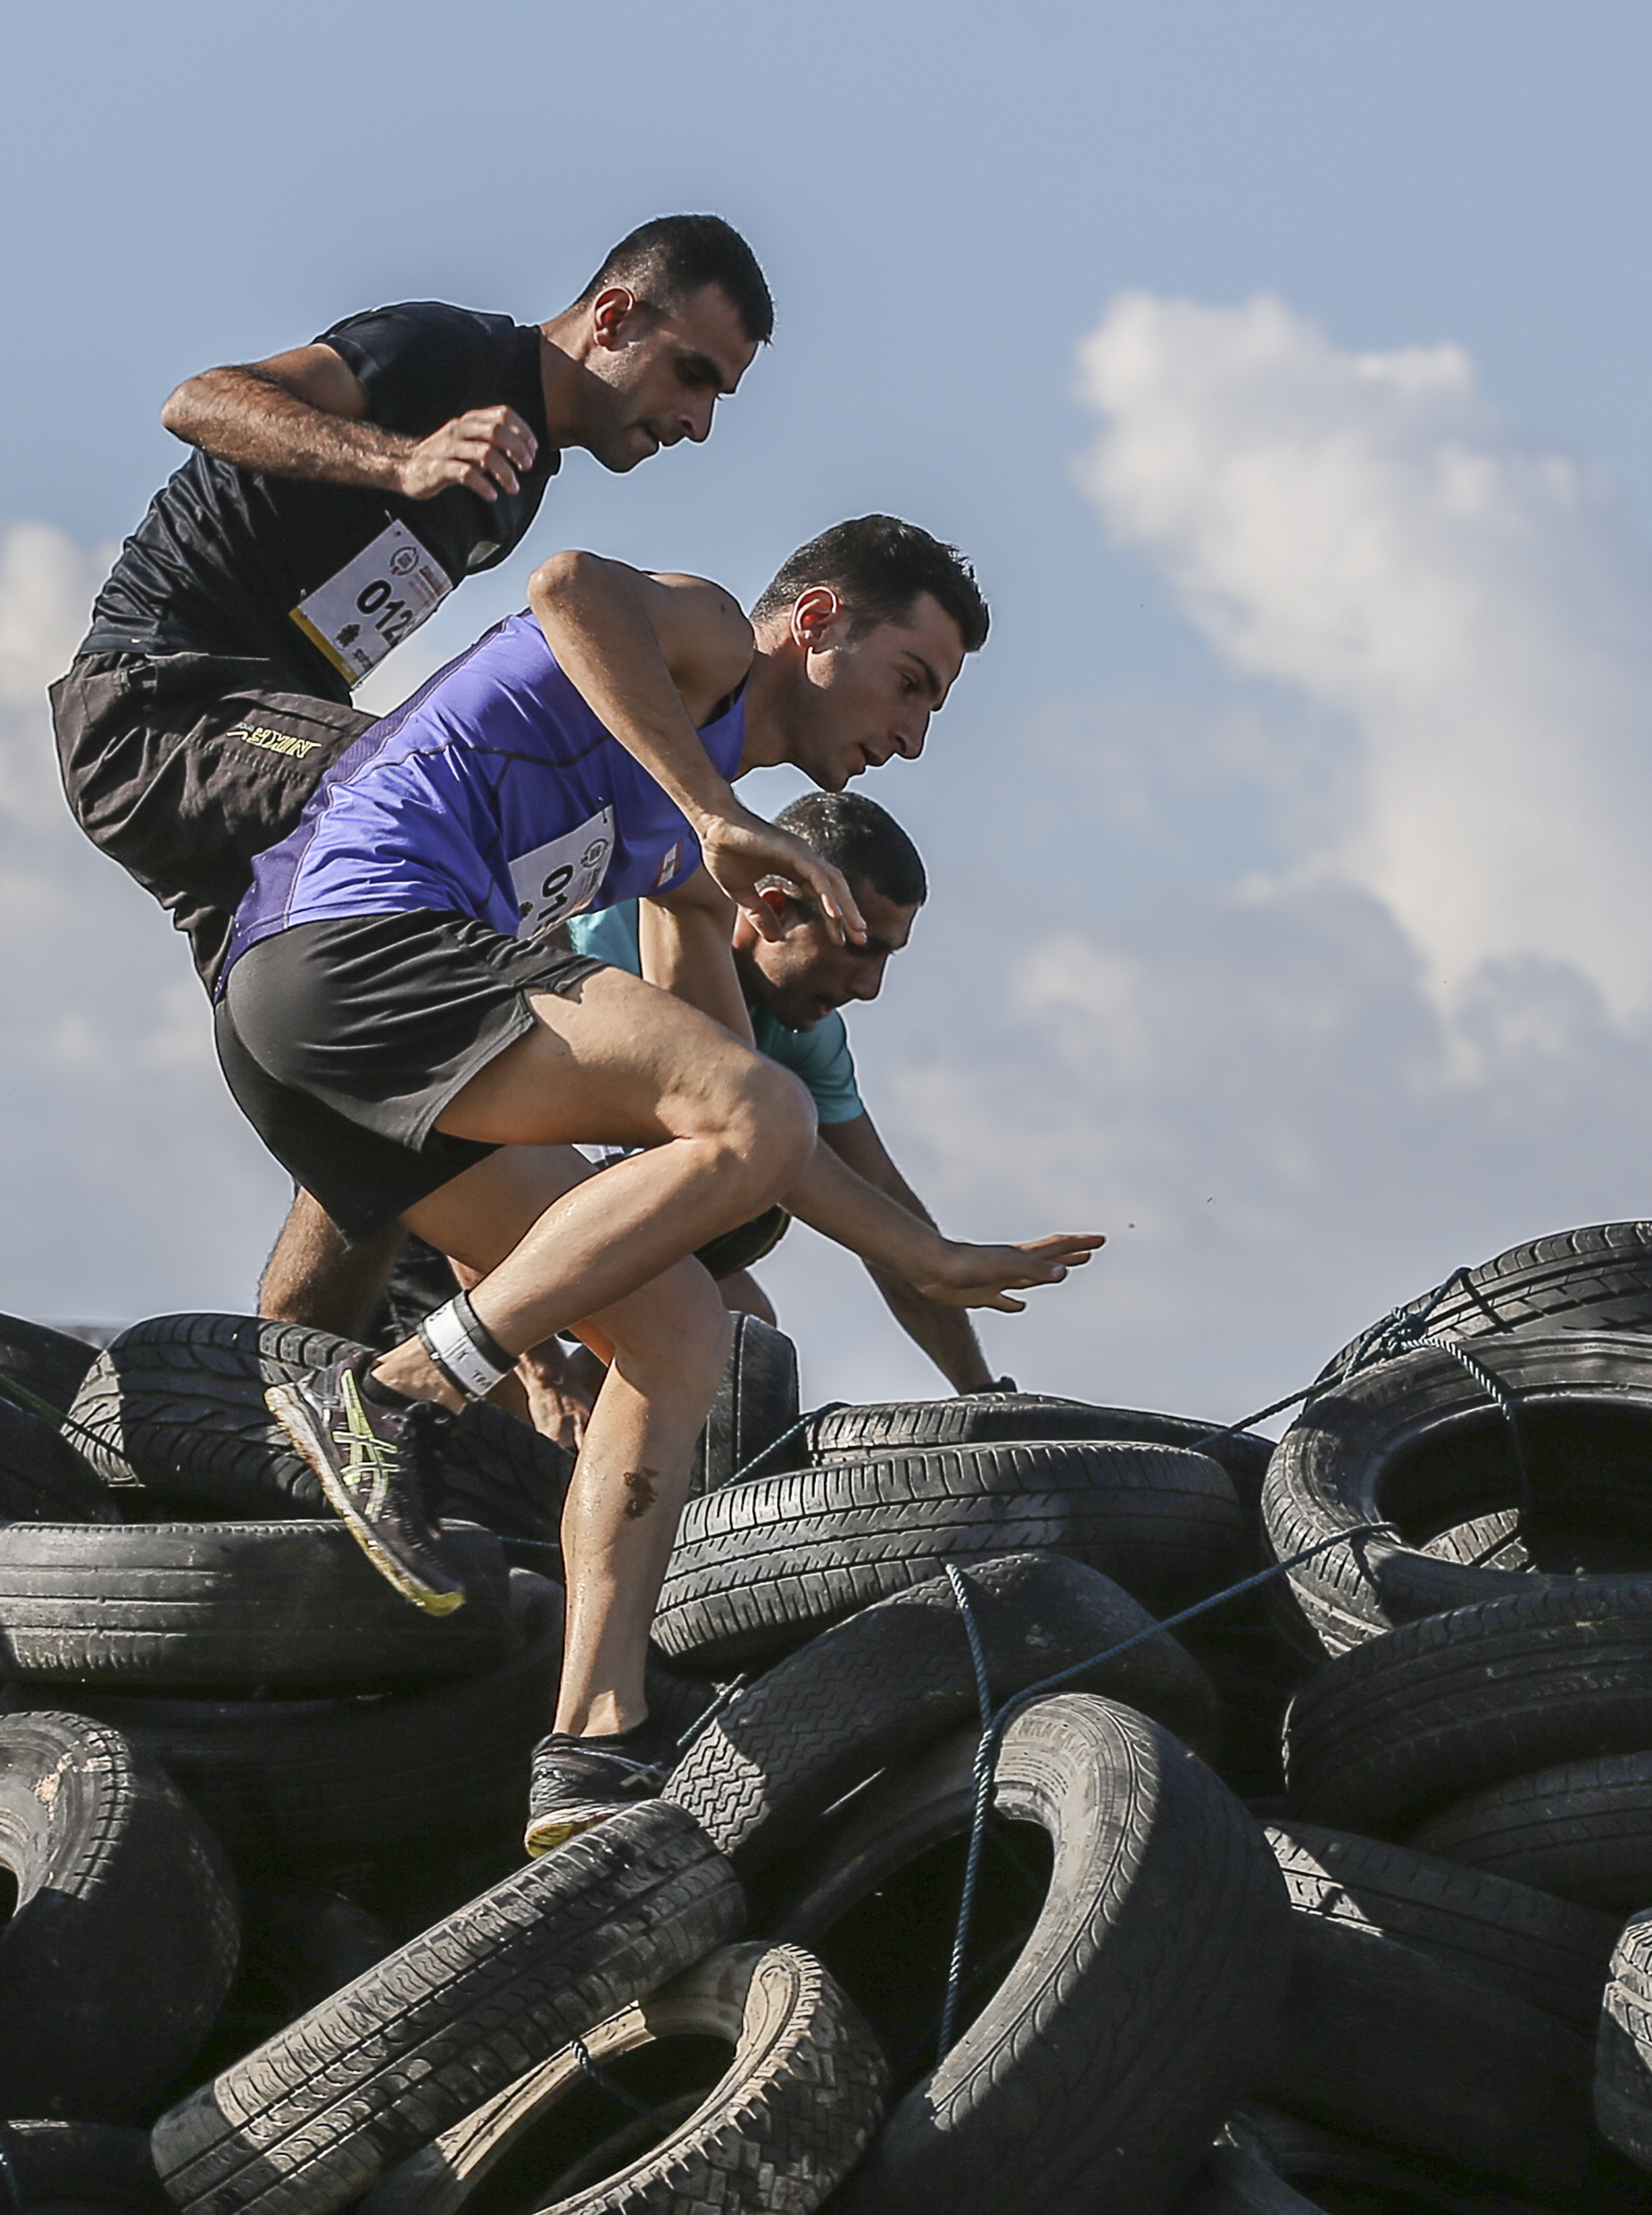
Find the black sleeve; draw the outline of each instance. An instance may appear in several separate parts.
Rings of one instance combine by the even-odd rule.
[[[498,398],[499,350],[493,325],[508,321],[429,301],[381,308],[352,316],[320,334],[318,341],[334,349],[363,384],[369,396],[368,420],[387,429],[421,437],[472,407],[493,404]]]

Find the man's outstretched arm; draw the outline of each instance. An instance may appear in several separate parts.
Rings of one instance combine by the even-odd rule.
[[[873,1185],[845,1159],[835,1139],[852,1125],[824,1125],[803,1178],[784,1197],[784,1204],[798,1218],[861,1256],[880,1287],[897,1285],[905,1295],[899,1306],[888,1290],[884,1294],[901,1322],[959,1390],[982,1389],[991,1382],[971,1330],[962,1339],[942,1320],[972,1306],[1018,1313],[1025,1304],[1014,1293],[1063,1279],[1069,1268],[1083,1265],[1103,1241],[1097,1236],[1058,1236],[1024,1244],[984,1246],[949,1240],[939,1232],[902,1181],[909,1206]],[[872,1160],[853,1138],[849,1148]],[[972,1348],[975,1367],[962,1349]],[[922,1315],[917,1328],[907,1316]]]
[[[383,430],[367,420],[368,393],[340,354],[326,344],[311,344],[251,365],[211,368],[187,380],[171,395],[161,412],[163,426],[180,439],[236,465],[272,475],[393,493],[411,500],[426,500],[456,483],[490,500],[518,489],[518,472],[530,466],[536,451],[536,439],[521,416],[505,405],[470,411],[452,420],[422,440]]]
[[[897,1322],[946,1378],[956,1394],[988,1390],[994,1381],[967,1310],[942,1304],[917,1291],[906,1279],[869,1262],[867,1270]],[[869,1115],[864,1114],[847,1121],[822,1125],[819,1138],[862,1179],[907,1212],[933,1228],[933,1220],[888,1153]]]

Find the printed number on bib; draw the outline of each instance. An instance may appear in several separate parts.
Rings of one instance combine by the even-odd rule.
[[[291,619],[352,686],[361,682],[384,657],[428,617],[454,587],[446,574],[411,531],[395,521],[347,564],[291,610]]]
[[[607,873],[615,846],[615,813],[609,807],[575,829],[511,862],[511,874],[518,909],[517,936],[528,939],[590,906]]]

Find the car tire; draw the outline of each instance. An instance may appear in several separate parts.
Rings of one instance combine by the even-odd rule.
[[[774,1668],[709,1724],[682,1758],[666,1788],[666,1796],[694,1814],[748,1881],[801,1842],[829,1807],[875,1772],[914,1754],[978,1711],[970,1642],[950,1581],[943,1576],[895,1594],[827,1630]],[[1153,1627],[1147,1613],[1098,1573],[1058,1556],[1024,1554],[976,1564],[963,1574],[996,1703]],[[1159,1633],[1100,1669],[1082,1687],[1126,1702],[1196,1744],[1214,1745],[1217,1729],[1215,1699],[1201,1672],[1169,1634]]]
[[[731,1351],[695,1453],[690,1489],[694,1495],[716,1490],[743,1476],[754,1464],[768,1470],[792,1464],[779,1443],[799,1419],[798,1365],[795,1345],[786,1335],[755,1316],[741,1313],[734,1316]]]
[[[1318,1914],[1296,1913],[1290,1981],[1274,2040],[1259,2050],[1252,2083],[1256,2096],[1336,2131],[1377,2139],[1423,2161],[1449,2163],[1560,2211],[1614,2204],[1604,2196],[1628,2183],[1594,2129],[1589,2103],[1594,2057],[1587,2037],[1498,1985],[1377,1930]]]
[[[753,1659],[769,1659],[890,1593],[933,1577],[947,1560],[961,1565],[1028,1549],[1063,1553],[1104,1573],[1155,1613],[1206,1596],[1243,1571],[1244,1523],[1229,1479],[1214,1462],[1179,1449],[1108,1443],[1051,1443],[911,1450],[864,1462],[833,1463],[725,1488],[686,1505],[656,1617],[653,1637],[669,1660],[694,1672],[719,1675]]]
[[[833,2206],[853,2215],[1063,2215],[1078,2205],[1148,2210],[1166,2207],[1196,2170],[1220,2121],[1248,2077],[1257,2041],[1270,2035],[1287,1965],[1289,1919],[1282,1881],[1257,1829],[1210,1771],[1171,1735],[1127,1708],[1088,1694],[1064,1694],[1031,1707],[1008,1727],[999,1755],[994,1796],[999,1813],[1044,1831],[1053,1847],[1052,1874],[1027,1935],[1004,1942],[1017,1958],[938,2066],[928,2068],[935,2019],[914,1985],[915,1959],[943,1974],[958,1894],[936,1895],[932,1854],[941,1846],[956,1857],[973,1807],[974,1733],[958,1733],[920,1761],[896,1768],[847,1808],[774,1924],[777,1936],[815,1948],[852,1992],[867,1991],[874,2032],[883,2018],[898,2035],[891,2056],[899,2099],[877,2141]],[[909,1917],[915,1905],[929,1918],[921,1935]]]
[[[105,1483],[119,1492],[189,1508],[209,1517],[309,1517],[327,1512],[319,1483],[266,1407],[266,1387],[364,1348],[331,1333],[255,1317],[209,1313],[166,1316],[135,1324],[113,1340],[88,1371],[70,1410],[77,1439]],[[572,1460],[566,1451],[503,1410],[483,1402],[468,1406],[438,1447],[439,1512],[452,1520],[475,1520],[504,1536],[554,1543]]]
[[[444,1556],[466,1582],[468,1604],[440,1620],[413,1608],[378,1574],[340,1520],[330,1520],[113,1525],[23,1522],[0,1525],[0,1659],[11,1674],[40,1684],[362,1689],[469,1674],[498,1660],[511,1646],[506,1568],[497,1537],[474,1526],[450,1525],[443,1531]]]
[[[1545,1335],[1652,1331],[1652,1222],[1625,1221],[1581,1227],[1511,1248],[1467,1272],[1466,1282],[1436,1300],[1433,1293],[1420,1295],[1398,1310],[1409,1317],[1425,1310],[1428,1331],[1465,1340],[1521,1332]],[[1369,1332],[1342,1348],[1321,1373],[1325,1379],[1340,1378]]]
[[[1618,1925],[1616,1918],[1520,1881],[1457,1864],[1434,1853],[1279,1817],[1265,1825],[1296,1913],[1385,1934],[1493,1983],[1589,2036],[1594,2032]]]
[[[1562,1761],[1652,1746],[1652,1579],[1586,1579],[1568,1586],[1540,1584],[1479,1605],[1412,1623],[1343,1654],[1307,1680],[1295,1695],[1286,1721],[1287,1772],[1293,1807],[1307,1817],[1354,1830],[1404,1832],[1462,1794]]]
[[[36,1402],[60,1415],[69,1410],[81,1381],[96,1358],[96,1348],[88,1341],[48,1326],[10,1316],[0,1315],[0,1379],[9,1379],[25,1389],[25,1408]],[[41,1413],[36,1405],[29,1411]]]
[[[1643,1908],[1625,1921],[1615,1946],[1598,2032],[1594,2109],[1599,2126],[1610,2143],[1643,2169],[1652,2169],[1652,1909]]]
[[[517,1828],[525,1805],[531,1747],[548,1728],[561,1661],[562,1592],[524,1570],[511,1572],[516,1651],[493,1669],[456,1683],[402,1694],[309,1699],[175,1699],[150,1695],[80,1694],[76,1703],[85,1715],[123,1733],[189,1796],[242,1868],[325,1868],[375,1858],[389,1847],[425,1855]],[[3,1697],[11,1710],[48,1696],[15,1686]]]
[[[327,2215],[359,2197],[379,2176],[567,2044],[733,1937],[744,1911],[738,1884],[728,1865],[682,1811],[655,1801],[625,1810],[511,1875],[381,1962],[161,2117],[151,2138],[158,2175],[184,2215]]]
[[[1530,1568],[1520,1573],[1445,1558],[1425,1549],[1440,1531],[1508,1509],[1517,1493],[1517,1466],[1508,1422],[1478,1381],[1445,1351],[1424,1348],[1365,1372],[1313,1400],[1275,1452],[1263,1493],[1263,1518],[1276,1559],[1344,1537],[1289,1573],[1294,1598],[1326,1653],[1335,1654],[1397,1625],[1548,1582],[1570,1586],[1581,1563],[1603,1574],[1652,1573],[1652,1546],[1643,1528],[1644,1465],[1652,1443],[1652,1337],[1543,1338],[1519,1335],[1478,1354],[1512,1397],[1532,1476],[1536,1515],[1520,1527]]]
[[[855,1404],[815,1415],[801,1436],[794,1467],[811,1460],[863,1459],[891,1451],[985,1443],[1102,1440],[1160,1445],[1204,1452],[1227,1470],[1240,1499],[1255,1505],[1275,1443],[1252,1433],[1226,1433],[1219,1425],[1184,1417],[1103,1406],[1058,1396],[1010,1392],[987,1392],[928,1401]]]
[[[820,1965],[799,1948],[756,1942],[725,1948],[588,2034],[584,2058],[566,2047],[384,2177],[358,2205],[358,2215],[462,2215],[528,2133],[535,2133],[533,2206],[551,2215],[664,2215],[670,2210],[715,2208],[719,2215],[812,2215],[860,2157],[882,2116],[888,2070],[866,2024]],[[679,2060],[688,2089],[670,2074],[670,2040],[712,2041],[732,2052],[728,2066],[707,2087],[707,2060]],[[627,2092],[644,2111],[626,2115]]]
[[[228,1991],[237,1957],[239,1927],[234,1889],[215,1839],[157,1769],[138,1756],[119,1733],[74,1715],[46,1712],[0,1717],[0,1862],[15,1881],[17,1905],[0,1931],[0,2097],[15,2114],[119,2123],[140,2120],[199,2047]]]
[[[1510,1777],[1463,1795],[1423,1823],[1412,1836],[1417,1848],[1476,1869],[1539,1887],[1567,1900],[1623,1915],[1652,1898],[1652,1752],[1633,1752],[1557,1764],[1529,1775]]]

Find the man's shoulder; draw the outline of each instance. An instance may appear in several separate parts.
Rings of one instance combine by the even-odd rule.
[[[316,341],[336,351],[367,391],[372,419],[407,415],[403,429],[424,415],[437,421],[468,407],[507,402],[534,420],[540,390],[539,334],[535,328],[518,326],[511,317],[432,301],[413,301],[376,308],[345,318],[321,334]]]
[[[436,300],[415,300],[380,305],[347,316],[318,334],[315,343],[333,344],[337,339],[360,334],[374,327],[401,330],[411,338],[420,334],[445,334],[461,338],[504,340],[523,328],[507,315],[474,310]]]

